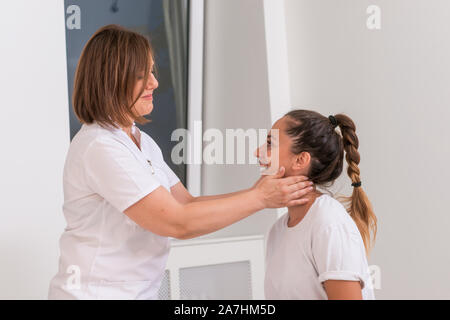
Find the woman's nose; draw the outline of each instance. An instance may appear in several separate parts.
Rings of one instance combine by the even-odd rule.
[[[154,91],[159,85],[159,83],[156,78],[154,74],[152,73],[151,73],[147,83],[147,85],[146,89],[149,90],[153,89]]]

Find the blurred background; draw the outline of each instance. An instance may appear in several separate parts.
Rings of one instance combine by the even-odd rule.
[[[64,229],[62,175],[64,162],[71,138],[80,129],[70,105],[74,71],[83,45],[100,26],[117,23],[149,36],[156,51],[160,87],[156,92],[153,122],[143,127],[162,147],[165,158],[194,195],[226,193],[249,187],[260,177],[257,165],[175,165],[170,160],[172,130],[178,128],[192,129],[194,121],[202,121],[202,129],[269,129],[276,120],[292,108],[312,109],[326,115],[344,112],[355,121],[360,142],[362,181],[378,217],[378,236],[369,264],[376,270],[375,296],[379,299],[450,299],[450,252],[447,247],[450,242],[450,211],[445,201],[450,173],[447,165],[450,154],[449,132],[450,106],[450,2],[443,0],[434,0],[432,6],[427,0],[159,0],[37,1],[16,0],[4,2],[0,11],[0,94],[2,110],[0,175],[0,299],[46,299],[50,279],[57,272],[59,253],[58,240]],[[246,299],[263,298],[264,250],[265,234],[283,211],[265,210],[221,231],[190,241],[175,241],[160,294],[161,299]],[[330,191],[337,194],[351,194],[350,181],[344,174]]]

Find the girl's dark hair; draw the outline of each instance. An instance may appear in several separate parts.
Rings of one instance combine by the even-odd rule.
[[[353,184],[361,183],[359,166],[360,156],[358,151],[359,143],[354,122],[347,115],[339,114],[334,116],[341,133],[339,134],[334,124],[326,117],[314,111],[302,110],[293,110],[285,115],[287,122],[286,132],[292,139],[291,153],[297,154],[308,152],[311,157],[310,171],[308,175],[311,181],[318,185],[332,184],[342,174],[344,153],[348,166],[347,172]],[[373,211],[370,201],[361,186],[353,188],[352,196],[345,199],[347,206],[347,210],[355,222],[361,234],[367,252],[368,254],[376,237],[377,227],[377,219]]]

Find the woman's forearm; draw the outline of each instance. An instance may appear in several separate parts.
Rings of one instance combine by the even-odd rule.
[[[285,173],[280,170],[280,174],[265,178],[250,189],[217,199],[200,201],[192,201],[187,197],[183,197],[180,185],[172,187],[171,192],[161,186],[144,197],[126,209],[124,213],[143,228],[162,236],[169,236],[181,239],[186,239],[207,234],[228,226],[252,214],[265,208],[277,208],[301,205],[307,203],[308,199],[303,197],[311,190],[310,183],[302,177],[294,177],[280,178]],[[173,193],[184,201],[177,200]]]
[[[243,193],[247,191],[248,190],[243,190],[239,191],[230,193],[217,195],[205,196],[194,197],[192,201],[192,202],[196,202],[212,200],[222,199],[237,195]]]
[[[230,193],[217,195],[205,196],[194,197],[189,201],[193,202],[196,202],[208,200],[214,200],[227,198],[231,196],[234,196],[245,192],[248,190],[243,190],[239,191]],[[254,188],[263,180],[264,176],[261,176],[258,180],[254,185],[253,188]]]
[[[185,239],[196,237],[216,231],[230,225],[251,215],[252,214],[265,208],[264,203],[255,189],[249,189],[231,194],[212,196],[216,199],[210,199],[191,202],[183,206],[183,218],[185,231],[182,238]]]

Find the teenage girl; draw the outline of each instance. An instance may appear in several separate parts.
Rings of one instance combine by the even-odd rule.
[[[323,187],[331,185],[343,172],[344,152],[348,167],[348,174],[352,182],[353,192],[352,196],[346,200],[347,208],[334,198],[317,190],[310,193],[308,203],[290,208],[271,228],[267,241],[265,287],[266,299],[374,299],[366,257],[376,236],[376,219],[370,203],[362,187],[360,178],[358,144],[354,121],[342,114],[326,117],[314,111],[295,110],[288,113],[274,124],[277,135],[268,135],[267,144],[259,148],[256,153],[261,165],[269,167],[274,160],[270,156],[278,155],[279,166],[285,167],[287,176],[307,176],[316,186]]]

